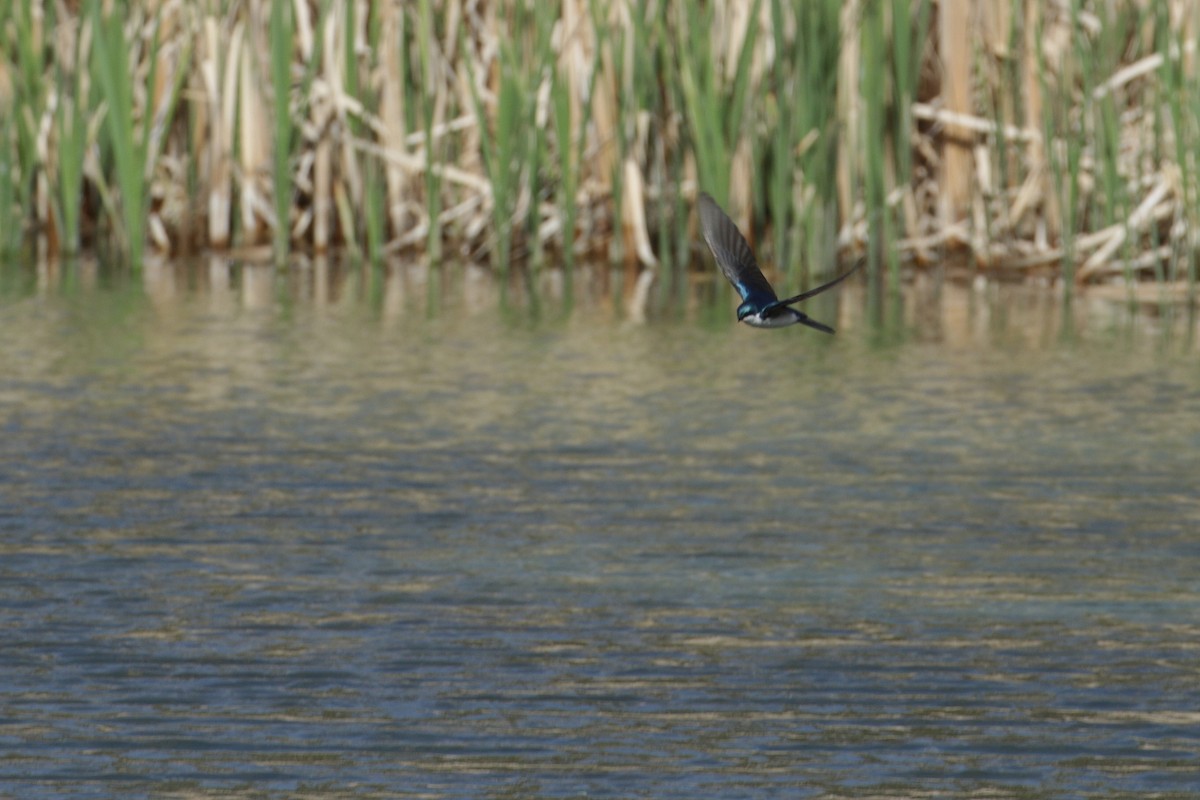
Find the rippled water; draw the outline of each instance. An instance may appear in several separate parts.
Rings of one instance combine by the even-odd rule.
[[[1200,504],[1195,491],[1200,435],[1200,373],[1190,343],[1157,319],[1083,307],[1069,320],[1039,294],[973,295],[929,310],[910,300],[890,333],[865,322],[856,290],[843,294],[838,337],[661,318],[632,326],[587,303],[564,320],[528,323],[466,298],[429,315],[421,290],[371,289],[246,272],[223,280],[10,291],[0,306],[0,795],[96,797],[747,798],[807,797],[1182,798],[1200,795]],[[838,319],[832,302],[812,309],[819,319]]]

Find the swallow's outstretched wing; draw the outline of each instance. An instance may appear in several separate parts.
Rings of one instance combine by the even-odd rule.
[[[853,274],[865,264],[865,258],[858,261],[853,267],[841,275],[828,282],[792,297],[776,301],[768,305],[763,312],[765,316],[770,316],[772,311],[795,304],[820,294],[842,282]]]
[[[701,192],[698,199],[699,215],[703,237],[725,277],[731,282],[743,300],[752,300],[764,306],[777,302],[777,295],[757,265],[753,252],[734,222],[726,215],[709,194]]]

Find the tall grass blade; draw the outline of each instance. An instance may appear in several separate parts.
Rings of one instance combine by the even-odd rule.
[[[142,17],[134,12],[130,25],[134,36],[126,38],[122,12],[130,9],[115,8],[109,12],[102,11],[100,0],[90,0],[90,14],[93,33],[92,67],[104,99],[108,147],[114,162],[119,196],[120,238],[134,269],[140,271],[146,236],[146,216],[151,174],[158,154],[163,144],[190,58],[191,46],[187,40],[174,49],[174,71],[159,94],[159,78],[161,17],[154,17],[148,42],[140,40],[136,34]],[[135,110],[133,77],[140,72],[145,76],[138,93],[150,104],[158,96],[158,105]],[[136,71],[130,59],[131,53],[142,56],[146,67]]]
[[[4,71],[6,93],[0,95],[4,105],[0,111],[12,125],[8,131],[13,147],[4,164],[9,198],[14,205],[12,217],[5,221],[10,247],[16,247],[28,223],[46,224],[44,203],[38,201],[46,195],[44,182],[47,165],[44,158],[54,158],[39,147],[40,130],[47,107],[50,84],[44,77],[47,51],[43,34],[45,23],[42,4],[11,2],[2,7],[0,34],[4,36],[5,49],[16,57]]]
[[[144,174],[146,158],[146,140],[145,127],[139,132],[136,127],[133,103],[132,69],[129,57],[133,43],[127,41],[123,25],[123,15],[113,11],[105,14],[99,0],[92,0],[90,5],[94,39],[94,69],[106,105],[105,118],[107,122],[108,144],[115,163],[121,225],[118,232],[134,269],[140,271],[145,240],[145,208],[147,189]]]
[[[272,0],[269,24],[270,58],[274,105],[273,152],[273,191],[275,210],[273,249],[277,264],[286,260],[290,245],[292,194],[291,152],[293,137],[293,126],[291,113],[291,73],[294,54],[294,42],[291,0]]]
[[[56,124],[58,143],[55,159],[58,177],[58,214],[60,221],[60,241],[63,251],[72,254],[77,253],[80,247],[84,161],[87,141],[87,99],[89,92],[88,71],[81,66],[86,62],[90,27],[86,22],[75,39],[72,55],[58,61],[58,86],[66,90],[60,94],[56,112]]]
[[[17,142],[16,124],[11,114],[0,114],[0,254],[8,254],[17,249],[23,234],[21,206],[17,201],[18,188],[21,181]]]
[[[437,155],[439,147],[434,137],[438,98],[438,77],[433,49],[435,34],[432,0],[419,0],[419,29],[418,43],[422,77],[421,110],[424,132],[425,174],[425,193],[426,211],[429,221],[426,251],[432,268],[441,261],[441,171]]]

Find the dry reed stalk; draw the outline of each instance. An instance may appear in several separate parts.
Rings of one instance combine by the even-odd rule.
[[[1175,0],[1171,6],[1170,17],[1173,29],[1182,31],[1182,37],[1184,41],[1195,45],[1200,29],[1200,5],[1190,0]],[[1186,48],[1183,56],[1184,62],[1183,66],[1185,77],[1194,78],[1196,74],[1196,53],[1197,47]]]
[[[327,251],[332,242],[335,182],[333,173],[334,143],[334,124],[338,113],[336,107],[337,92],[333,87],[337,85],[336,26],[327,24],[323,31],[323,39],[316,43],[321,53],[321,71],[314,81],[314,94],[310,118],[314,151],[312,189],[312,243],[316,252],[321,253]]]
[[[356,156],[351,139],[362,127],[368,115],[366,106],[367,98],[362,82],[364,55],[369,51],[365,29],[368,22],[367,3],[363,0],[348,0],[347,7],[354,7],[352,19],[343,20],[342,25],[349,31],[338,37],[338,59],[345,67],[347,74],[340,83],[345,101],[339,105],[341,126],[346,132],[343,137],[341,159],[344,165],[344,179],[349,199],[361,210],[367,204],[363,163]],[[347,80],[351,81],[351,87],[346,85]],[[347,232],[347,236],[352,236],[353,232]]]
[[[588,20],[586,0],[562,0],[562,13],[559,34],[559,68],[564,70],[568,94],[570,126],[570,142],[558,144],[569,146],[579,140],[582,117],[582,104],[588,90],[592,57],[595,47],[593,32]]]
[[[10,64],[7,60],[0,59],[0,108],[10,113],[14,105],[14,88],[13,73],[16,67]]]
[[[1039,128],[1044,125],[1044,105],[1039,48],[1043,47],[1038,35],[1045,29],[1041,0],[1024,0],[1024,18],[1022,30],[1022,48],[1020,66],[1022,90],[1024,101],[1024,124],[1026,128]],[[1028,142],[1026,153],[1029,173],[1036,181],[1034,194],[1040,195],[1042,203],[1042,213],[1037,237],[1043,241],[1057,241],[1061,238],[1062,216],[1057,193],[1053,189],[1044,141],[1040,140]],[[1016,220],[1023,216],[1023,209],[1015,208],[1012,219]]]
[[[436,87],[431,127],[437,129],[445,125],[453,95],[447,89],[446,74],[457,53],[457,46],[462,20],[461,0],[446,0],[443,22],[445,30],[444,37],[439,48],[434,47],[432,54],[436,71],[433,77]],[[434,34],[430,31],[431,45],[437,43]]]
[[[1171,191],[1173,182],[1165,176],[1160,176],[1155,185],[1126,221],[1099,232],[1104,238],[1103,244],[1093,252],[1079,269],[1076,275],[1077,281],[1085,281],[1109,265],[1117,251],[1126,240],[1129,233],[1140,233],[1147,223],[1153,219],[1157,210]],[[1172,210],[1169,203],[1163,210],[1162,218],[1168,217]]]
[[[611,46],[602,49],[600,72],[593,89],[590,114],[594,125],[595,139],[590,172],[596,189],[607,194],[611,192],[614,172],[618,157],[619,101],[618,96],[619,76]],[[606,25],[616,27],[611,13]],[[593,30],[593,46],[599,46],[595,41],[597,32]]]
[[[989,228],[988,200],[996,191],[992,180],[991,159],[987,145],[980,143],[974,147],[972,163],[975,167],[976,190],[970,195],[972,227],[972,249],[976,254],[985,252],[987,247],[986,234]]]
[[[898,174],[902,161],[897,149],[897,138],[902,142],[906,140],[900,136],[901,131],[895,131],[885,142],[885,165],[887,172],[887,180],[891,195],[898,194],[898,201],[903,221],[903,231],[916,231],[920,229],[921,223],[916,196],[912,182],[912,155],[908,153],[908,176]],[[893,99],[898,105],[902,99],[907,99],[907,115],[902,112],[898,114],[899,119],[907,121],[909,127],[907,140],[911,150],[911,139],[917,135],[916,125],[912,118],[913,109],[916,104],[911,96],[905,95]],[[889,16],[888,28],[895,30],[895,9],[890,6],[884,6]],[[923,262],[928,260],[929,253],[919,253],[917,259]],[[917,42],[914,47],[921,49],[923,44]]]
[[[315,120],[319,137],[314,146],[312,189],[312,244],[316,252],[320,253],[328,250],[330,243],[330,229],[332,170],[332,146],[327,134],[328,113],[316,113]]]
[[[205,17],[203,25],[205,49],[201,62],[202,89],[207,100],[207,116],[210,127],[207,138],[208,232],[208,245],[220,248],[228,247],[230,243],[232,208],[233,144],[235,132],[237,66],[241,60],[241,50],[244,28],[240,21],[235,24],[228,38],[221,34],[222,23],[217,17]]]
[[[264,84],[257,74],[259,70],[251,51],[243,51],[243,56],[234,68],[238,76],[238,197],[241,220],[241,232],[247,245],[263,244],[268,238],[266,227],[262,224],[263,212],[270,215],[271,204],[263,187],[271,167],[271,129],[267,117],[268,100],[263,91]],[[267,52],[265,44],[260,41],[255,43],[255,52]],[[255,25],[261,37],[262,26]]]
[[[483,72],[483,65],[475,58],[477,54],[468,38],[467,47],[456,51],[460,66],[449,78],[453,78],[453,84],[446,89],[451,93],[455,107],[474,120],[472,98],[471,75],[475,76],[479,83],[475,88],[482,93],[487,91],[481,79]],[[457,161],[455,165],[463,171],[479,177],[484,174],[482,151],[482,133],[477,126],[472,125],[465,130],[457,150]],[[471,13],[472,9],[468,7],[464,12],[457,35],[468,37],[467,30],[481,30],[482,21]],[[473,70],[460,67],[471,61],[475,62]]]
[[[939,3],[939,47],[942,64],[942,82],[941,93],[944,109],[954,119],[959,115],[970,115],[973,107],[971,100],[972,53],[970,48],[971,40],[971,5],[963,2]],[[971,136],[954,121],[948,121],[942,137],[942,171],[939,181],[940,218],[942,224],[951,224],[961,219],[970,202],[973,153],[968,143]]]
[[[383,49],[381,61],[383,69],[379,77],[380,105],[380,124],[376,131],[381,148],[404,155],[408,154],[405,100],[403,86],[407,68],[400,45],[404,33],[405,19],[401,8],[395,3],[383,3],[380,8],[382,32],[380,39]],[[410,227],[410,218],[405,208],[409,180],[405,170],[386,159],[383,164],[387,202],[387,214],[393,231],[400,235]]]
[[[633,158],[627,158],[624,167],[623,187],[624,193],[622,208],[624,218],[622,222],[632,246],[630,251],[635,253],[642,266],[649,269],[656,269],[659,261],[654,254],[646,221],[645,204],[645,188],[641,170]]]
[[[734,144],[729,167],[729,212],[738,225],[753,241],[754,235],[753,217],[756,175],[757,171],[754,166],[749,138],[743,135]]]
[[[858,195],[857,188],[861,182],[859,177],[863,171],[860,162],[862,150],[861,137],[862,98],[856,88],[860,83],[860,73],[862,53],[860,38],[854,33],[857,29],[857,20],[861,17],[863,0],[847,0],[842,7],[840,22],[841,38],[837,106],[842,136],[847,146],[837,148],[836,181],[840,208],[846,213],[855,208]]]
[[[972,114],[952,111],[934,107],[924,103],[913,103],[912,112],[914,118],[938,123],[947,127],[953,126],[957,132],[957,136],[970,148],[979,136],[1000,136],[1019,142],[1041,141],[1042,136],[1037,128],[1020,128],[1010,125],[999,126],[994,121]]]
[[[719,56],[725,83],[732,86],[736,80],[739,61],[749,25],[762,26],[762,12],[767,12],[767,21],[769,25],[769,4],[763,3],[759,5],[760,19],[751,19],[752,2],[716,2],[715,25],[712,30],[712,50]],[[741,229],[753,237],[753,203],[756,179],[749,137],[743,133],[733,143],[729,173],[728,210]],[[763,72],[761,67],[762,57],[760,52],[756,59],[760,65],[758,76],[760,80]],[[751,82],[755,84],[753,68],[751,68]],[[748,94],[746,106],[750,106]]]
[[[391,149],[387,149],[363,140],[357,140],[352,142],[356,150],[373,156],[381,160],[394,165],[410,175],[419,175],[425,168],[423,157],[413,154],[407,154]],[[490,190],[490,184],[485,177],[476,172],[466,170],[450,164],[435,164],[432,170],[448,183],[453,184],[479,195],[486,195]]]

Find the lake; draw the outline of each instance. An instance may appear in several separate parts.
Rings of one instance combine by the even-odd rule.
[[[0,298],[0,677],[0,795],[13,797],[494,798],[1191,798],[1200,795],[1200,380],[1192,316],[1081,296],[1067,307],[1050,290],[915,283],[898,303],[873,316],[860,281],[805,307],[839,334],[835,338],[799,326],[766,332],[735,324],[732,302],[653,312],[639,325],[585,290],[569,313],[501,311],[486,272],[468,269],[435,284],[418,270],[372,275],[317,266],[282,272],[215,261],[192,268],[155,268],[134,279],[83,267],[6,279]]]

